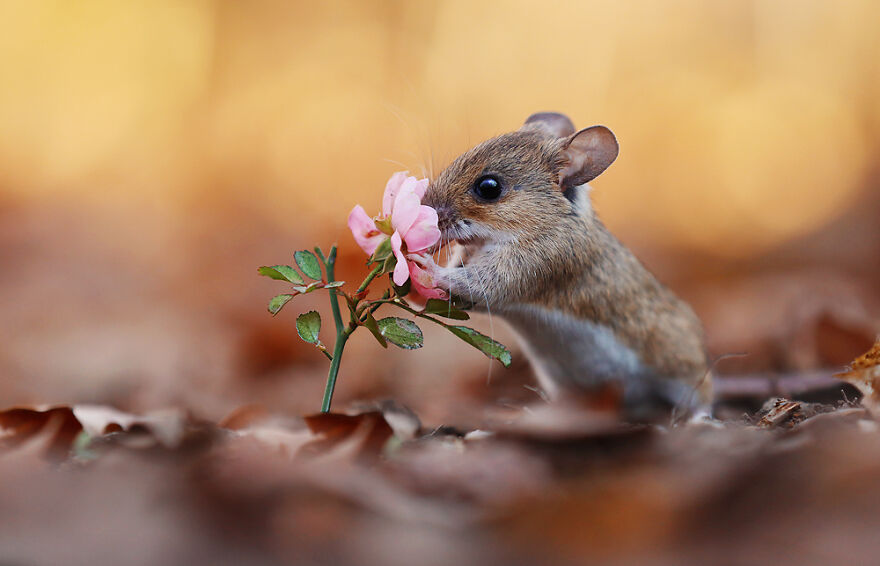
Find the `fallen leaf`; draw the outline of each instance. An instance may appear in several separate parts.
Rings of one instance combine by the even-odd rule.
[[[782,398],[772,399],[766,403],[760,414],[760,418],[756,426],[763,428],[773,428],[783,426],[792,427],[804,418],[801,415],[801,403]]]
[[[66,457],[77,435],[82,431],[83,427],[74,414],[73,409],[67,405],[41,408],[15,407],[0,412],[0,448],[14,448],[45,432],[51,437],[46,439],[46,455],[53,459],[62,459]]]
[[[304,455],[320,456],[344,448],[351,451],[352,458],[370,460],[379,457],[386,443],[393,435],[393,431],[381,411],[371,411],[353,415],[334,413],[319,413],[303,417],[308,427],[317,438],[302,448],[299,452]]]
[[[234,430],[239,430],[244,429],[266,419],[269,414],[267,409],[262,405],[252,404],[237,408],[218,423],[219,427]]]
[[[184,411],[173,409],[158,411],[144,415],[137,415],[123,412],[111,407],[98,405],[76,405],[71,408],[74,415],[81,424],[86,433],[93,437],[100,436],[115,432],[130,432],[134,430],[144,429],[166,448],[175,448],[179,446],[187,427],[187,419]]]
[[[863,395],[861,402],[869,411],[876,415],[876,411],[880,408],[880,393],[877,388],[880,384],[880,340],[877,340],[870,350],[853,361],[849,371],[835,374],[837,378],[847,381],[858,389]]]
[[[402,441],[415,439],[422,429],[422,424],[418,416],[409,408],[393,400],[382,400],[384,401],[354,404],[352,408],[358,413],[364,413],[372,411],[377,411],[381,412],[385,420],[392,429],[395,437]]]

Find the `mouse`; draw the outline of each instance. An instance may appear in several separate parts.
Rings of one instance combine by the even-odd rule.
[[[552,111],[532,114],[518,130],[489,139],[460,155],[429,183],[423,202],[436,210],[442,241],[449,244],[452,256],[443,266],[429,260],[435,285],[449,293],[453,301],[504,319],[514,332],[543,392],[552,401],[594,393],[610,387],[620,391],[627,412],[638,415],[681,409],[691,412],[711,406],[711,378],[702,324],[689,305],[667,288],[606,228],[593,209],[589,184],[617,159],[620,145],[611,130],[601,125],[576,130],[569,117]]]

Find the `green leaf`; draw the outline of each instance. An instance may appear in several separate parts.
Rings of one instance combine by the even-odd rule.
[[[508,349],[502,344],[470,328],[462,326],[446,326],[453,334],[481,351],[487,356],[497,360],[507,367],[511,364],[511,355]]]
[[[312,252],[306,251],[297,251],[294,256],[296,262],[301,271],[307,276],[315,280],[320,280],[322,277],[322,273],[319,261]]]
[[[397,286],[393,281],[393,277],[389,276],[391,280],[391,284],[397,296],[404,297],[408,295],[411,289],[411,282],[408,278],[405,283],[401,286]]]
[[[389,257],[393,257],[393,253],[389,237],[382,241],[367,262],[368,265],[375,263],[384,262]]]
[[[377,321],[377,325],[383,337],[393,344],[404,349],[417,349],[423,347],[423,335],[420,329],[413,321],[397,317],[387,317]]]
[[[447,318],[457,320],[468,320],[469,316],[467,313],[453,307],[450,302],[439,299],[429,299],[426,303],[423,313],[428,314],[435,314]]]
[[[302,294],[306,294],[311,292],[320,287],[321,287],[321,283],[317,281],[311,283],[307,286],[293,286],[293,289],[298,293]]]
[[[272,298],[269,303],[268,308],[269,312],[274,316],[283,308],[285,304],[293,298],[293,295],[289,294],[281,294]]]
[[[383,348],[387,348],[387,342],[385,338],[382,334],[377,323],[376,319],[374,318],[372,313],[367,310],[367,318],[363,324],[372,334]]]
[[[334,281],[324,285],[323,287],[328,289],[333,288],[337,288],[342,286],[346,283],[343,281]]]
[[[302,340],[308,343],[317,343],[321,325],[321,318],[318,312],[314,311],[310,311],[297,316],[296,323],[297,332]]]
[[[392,273],[397,263],[397,259],[396,256],[392,254],[384,260],[383,268],[380,274]]]
[[[305,283],[299,274],[292,266],[284,265],[278,265],[269,267],[265,266],[258,268],[258,274],[277,280],[283,280],[298,285]]]

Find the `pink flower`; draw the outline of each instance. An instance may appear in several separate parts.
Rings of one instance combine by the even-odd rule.
[[[445,299],[448,298],[447,294],[441,289],[435,287],[435,283],[431,271],[424,269],[415,262],[410,260],[409,265],[411,286],[416,292],[424,297],[429,298]]]
[[[392,278],[396,285],[402,285],[411,278],[413,288],[426,297],[444,297],[443,291],[433,288],[433,279],[428,272],[415,263],[440,240],[437,214],[434,208],[420,204],[428,185],[428,179],[418,180],[401,171],[394,174],[387,183],[383,197],[382,217],[370,218],[359,204],[349,214],[348,225],[357,243],[368,255],[372,255],[380,244],[390,236],[391,247],[397,261]]]
[[[368,255],[372,255],[377,247],[389,236],[378,229],[373,219],[368,216],[362,206],[358,205],[351,212],[348,219],[348,225],[357,243]]]

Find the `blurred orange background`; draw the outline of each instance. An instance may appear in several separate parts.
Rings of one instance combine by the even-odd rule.
[[[90,400],[140,407],[182,403],[215,417],[246,401],[268,402],[298,410],[319,405],[324,359],[295,340],[292,311],[271,320],[263,305],[279,286],[256,278],[255,266],[284,262],[295,249],[340,242],[344,277],[359,278],[361,259],[344,223],[353,204],[376,209],[385,181],[393,171],[435,174],[457,154],[489,136],[515,129],[532,111],[564,111],[581,127],[602,122],[621,140],[621,158],[594,184],[596,207],[613,231],[696,308],[706,324],[714,354],[746,350],[752,357],[733,364],[736,371],[791,371],[842,363],[856,337],[872,336],[876,328],[880,225],[880,4],[868,1],[723,1],[419,2],[27,1],[0,3],[0,368],[0,396],[8,403]],[[340,376],[339,400],[390,394],[416,404],[485,385],[488,369],[478,353],[465,352],[452,368],[448,350],[467,348],[431,335],[423,352],[390,354],[391,370],[371,371],[355,361],[358,354],[377,354],[368,341],[356,342]],[[478,324],[510,342],[502,326],[484,319]],[[301,306],[324,309],[323,300],[307,298]],[[491,381],[504,380],[501,369],[492,369]],[[850,348],[822,350],[837,340]]]

